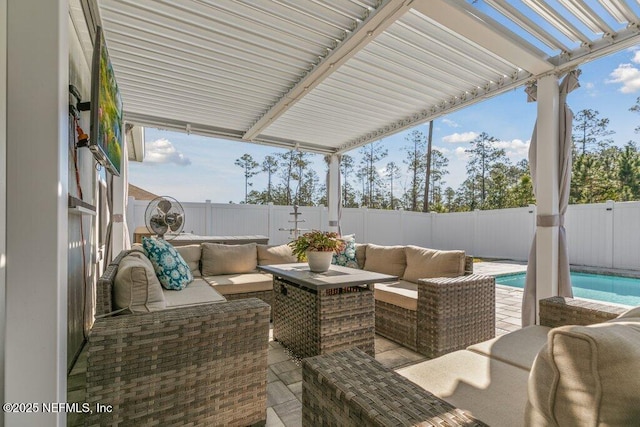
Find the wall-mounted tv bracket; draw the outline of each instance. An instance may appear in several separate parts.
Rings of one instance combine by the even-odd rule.
[[[73,102],[70,102],[69,107],[69,113],[73,115],[77,121],[79,119],[80,111],[86,111],[90,109],[90,102],[81,102],[81,97],[80,93],[77,88],[73,85],[69,85],[69,92],[75,99],[75,106]],[[78,132],[78,141],[75,147],[88,147],[88,136],[82,132]]]
[[[77,88],[73,85],[69,85],[69,90],[76,100],[76,104],[74,108],[75,108],[79,111],[89,111],[90,109],[90,102],[82,102],[81,96]]]

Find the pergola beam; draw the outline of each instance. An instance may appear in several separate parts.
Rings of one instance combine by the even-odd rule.
[[[553,70],[553,65],[544,59],[544,54],[528,43],[514,34],[508,34],[497,25],[490,25],[494,21],[471,7],[445,0],[419,0],[414,3],[413,7],[422,14],[462,37],[467,39],[504,60],[523,69],[532,74],[537,75]]]
[[[376,9],[345,39],[311,70],[303,77],[281,98],[262,115],[242,136],[242,140],[252,140],[297,102],[328,77],[349,59],[356,54],[410,9],[414,0],[386,0]]]
[[[199,123],[191,123],[180,120],[175,120],[157,116],[126,112],[125,110],[124,118],[127,123],[142,126],[187,133],[216,138],[245,142],[248,142],[242,138],[242,132],[234,129],[221,128]],[[305,151],[321,154],[332,154],[336,151],[334,148],[287,139],[274,137],[261,136],[253,139],[251,142],[256,144],[288,149],[299,149]]]

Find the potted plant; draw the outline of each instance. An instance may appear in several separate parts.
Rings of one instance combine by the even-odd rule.
[[[289,243],[293,253],[301,262],[306,258],[309,264],[310,271],[315,272],[326,272],[330,266],[333,253],[344,249],[345,244],[336,232],[324,232],[317,230],[313,230],[310,232],[305,233]]]

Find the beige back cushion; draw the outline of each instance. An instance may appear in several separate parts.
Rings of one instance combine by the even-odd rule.
[[[229,274],[247,273],[255,270],[257,266],[257,251],[255,243],[239,245],[228,245],[209,243],[202,243],[202,276],[211,276]]]
[[[188,265],[194,277],[201,277],[200,266],[201,256],[202,252],[202,248],[200,244],[195,244],[193,245],[188,245],[175,247],[176,250],[182,257]]]
[[[404,279],[410,281],[415,282],[419,279],[423,278],[446,277],[456,277],[464,275],[465,251],[444,251],[425,248],[414,246],[408,246],[405,248],[406,260],[406,269],[404,273]]]
[[[364,270],[397,276],[402,279],[406,265],[404,246],[382,246],[371,244],[367,244],[366,255],[364,266]]]
[[[365,261],[367,244],[361,243],[357,243],[355,244],[356,252],[356,260],[360,269],[364,269]]]
[[[134,251],[120,261],[114,282],[114,305],[116,309],[127,309],[127,311],[134,313],[155,311],[164,309],[166,306],[161,284],[155,274],[154,268],[148,258],[142,252]]]
[[[271,265],[291,263],[297,262],[297,258],[292,253],[292,249],[286,244],[275,246],[273,246],[258,244],[257,249],[258,265]]]
[[[566,426],[570,425],[591,426],[617,426],[636,425],[640,419],[640,318],[621,319],[590,326],[565,326],[550,330],[547,343],[540,351],[534,363],[528,383],[529,400],[525,414],[526,425]]]

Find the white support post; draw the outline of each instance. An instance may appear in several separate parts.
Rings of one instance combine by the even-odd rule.
[[[328,221],[328,231],[338,231],[339,221],[339,197],[341,189],[339,184],[340,164],[338,155],[331,155],[329,163],[329,176],[327,185]]]
[[[559,90],[557,77],[553,74],[538,79],[537,96],[537,160],[536,169],[537,189],[536,193],[537,207],[537,215],[558,215],[559,211],[558,207],[559,195],[558,187],[559,179],[559,150],[558,143],[559,133]],[[536,258],[537,262],[536,275],[537,279],[536,288],[536,318],[538,323],[538,300],[558,295],[558,226],[544,227],[536,226],[537,236]]]
[[[6,308],[6,224],[6,195],[7,185],[6,178],[0,181],[0,401],[7,402],[4,391],[5,379],[5,334],[6,324],[5,320]],[[6,145],[7,127],[6,115],[7,99],[7,33],[5,29],[7,28],[7,0],[0,0],[0,30],[0,50],[0,177],[6,177],[7,157]],[[0,416],[0,427],[5,426],[2,418]]]
[[[4,402],[67,402],[67,294],[68,234],[68,159],[69,9],[68,0],[52,0],[41,2],[18,0],[7,0],[7,26],[0,26],[0,31],[7,31],[7,86],[6,227],[6,303],[2,310],[6,314]],[[66,413],[43,413],[41,406],[38,414],[4,413],[4,423],[9,426],[66,426]]]

